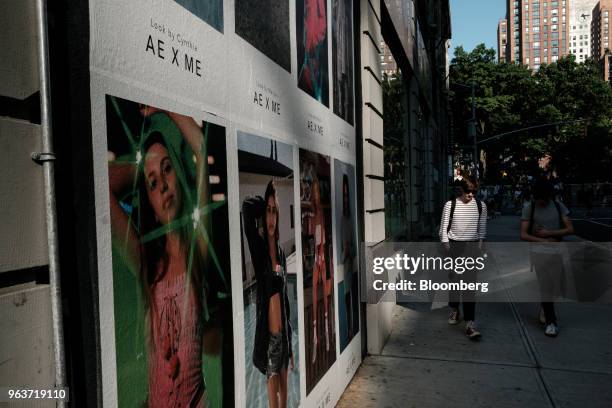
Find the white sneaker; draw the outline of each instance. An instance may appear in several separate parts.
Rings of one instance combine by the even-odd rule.
[[[557,337],[559,330],[556,324],[552,323],[551,323],[547,325],[545,329],[545,335],[549,337]]]
[[[458,309],[452,308],[451,307],[451,312],[448,319],[448,324],[453,325],[454,325],[458,324],[460,320],[459,311]]]
[[[477,330],[476,331],[476,326],[474,321],[468,321],[466,324],[466,330],[465,332],[467,337],[471,340],[475,340],[481,337],[481,333]]]

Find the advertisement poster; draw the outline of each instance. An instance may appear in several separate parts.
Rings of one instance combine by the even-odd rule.
[[[133,407],[208,406],[232,406],[234,393],[232,311],[230,286],[225,129],[178,113],[165,111],[145,103],[126,100],[106,95],[107,150],[112,246],[112,267],[116,363],[117,402],[119,406]]]
[[[287,406],[298,407],[300,399],[299,340],[298,319],[296,244],[295,238],[293,150],[290,145],[246,133],[238,132],[238,157],[241,212],[241,235],[242,273],[245,325],[246,399],[249,407]]]
[[[324,105],[329,106],[328,52],[327,21],[327,0],[296,0],[296,31],[297,53],[298,87]]]
[[[358,265],[358,252],[356,229],[355,182],[355,172],[354,167],[338,160],[334,160],[335,196],[335,214],[337,259],[338,305],[340,352],[342,352],[360,330],[359,323]]]
[[[352,0],[332,0],[332,48],[333,107],[334,113],[353,126],[353,114],[354,110],[353,87],[353,48],[352,33],[353,29],[352,24]]]
[[[291,57],[289,21],[289,0],[284,0],[235,0],[235,32],[241,37],[288,72],[291,72]]]
[[[223,34],[223,0],[174,0],[180,5],[188,10],[202,20],[206,22]]]
[[[334,285],[331,192],[331,168],[330,157],[300,148],[299,154],[300,170],[300,190],[302,261],[303,266],[305,339],[306,348],[306,391],[310,392],[336,360],[336,343],[334,305]]]

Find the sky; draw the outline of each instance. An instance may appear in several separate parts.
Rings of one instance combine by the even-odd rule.
[[[450,0],[452,37],[451,42],[450,57],[452,58],[456,46],[463,45],[464,49],[470,51],[478,44],[484,42],[488,48],[494,48],[497,52],[497,26],[499,19],[505,17],[506,7],[506,0]]]

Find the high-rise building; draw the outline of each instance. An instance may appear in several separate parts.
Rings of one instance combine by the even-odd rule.
[[[381,40],[380,44],[380,58],[381,72],[384,76],[386,74],[390,79],[398,70],[398,66],[395,60],[391,51],[385,42]]]
[[[508,36],[506,52],[506,58],[513,62],[527,65],[532,69],[538,69],[541,64],[549,64],[568,54],[568,45],[569,29],[568,18],[570,6],[569,1],[565,0],[559,1],[535,0],[507,0],[507,20]]]
[[[611,75],[611,65],[612,55],[610,52],[610,14],[612,14],[612,0],[600,0],[595,6],[592,11],[592,20],[591,29],[592,45],[591,52],[593,57],[599,61],[602,76],[606,81],[610,81]]]
[[[584,62],[591,54],[591,25],[593,8],[596,4],[598,0],[571,0],[571,6],[569,12],[569,35],[568,48],[570,53],[576,56],[576,62]]]
[[[507,19],[500,19],[498,23],[497,34],[497,50],[498,62],[506,62],[506,50],[508,34],[507,31]]]

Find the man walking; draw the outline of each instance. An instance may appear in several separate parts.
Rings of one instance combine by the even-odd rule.
[[[468,256],[477,257],[486,236],[487,210],[486,204],[475,198],[477,190],[477,183],[473,178],[465,177],[454,183],[456,190],[456,197],[446,203],[443,210],[439,235],[446,251],[451,257]],[[482,334],[476,329],[475,318],[475,291],[467,291],[457,292],[452,290],[449,294],[449,306],[451,310],[448,323],[452,325],[458,324],[460,320],[459,304],[463,302],[463,317],[466,324],[465,334],[469,339],[478,339]],[[461,275],[461,279],[472,282],[476,281],[476,270],[470,270]],[[456,273],[450,271],[450,279],[454,281]]]
[[[550,243],[560,242],[564,236],[573,234],[573,227],[568,210],[564,204],[554,199],[555,192],[553,184],[545,179],[538,179],[534,185],[533,192],[533,200],[523,208],[521,220],[520,236],[521,240],[537,243],[531,246],[530,251],[531,264],[537,276],[542,300],[539,319],[545,328],[545,336],[556,337],[559,331],[557,323],[553,300],[555,296],[554,289],[563,271],[563,262],[558,246]]]

